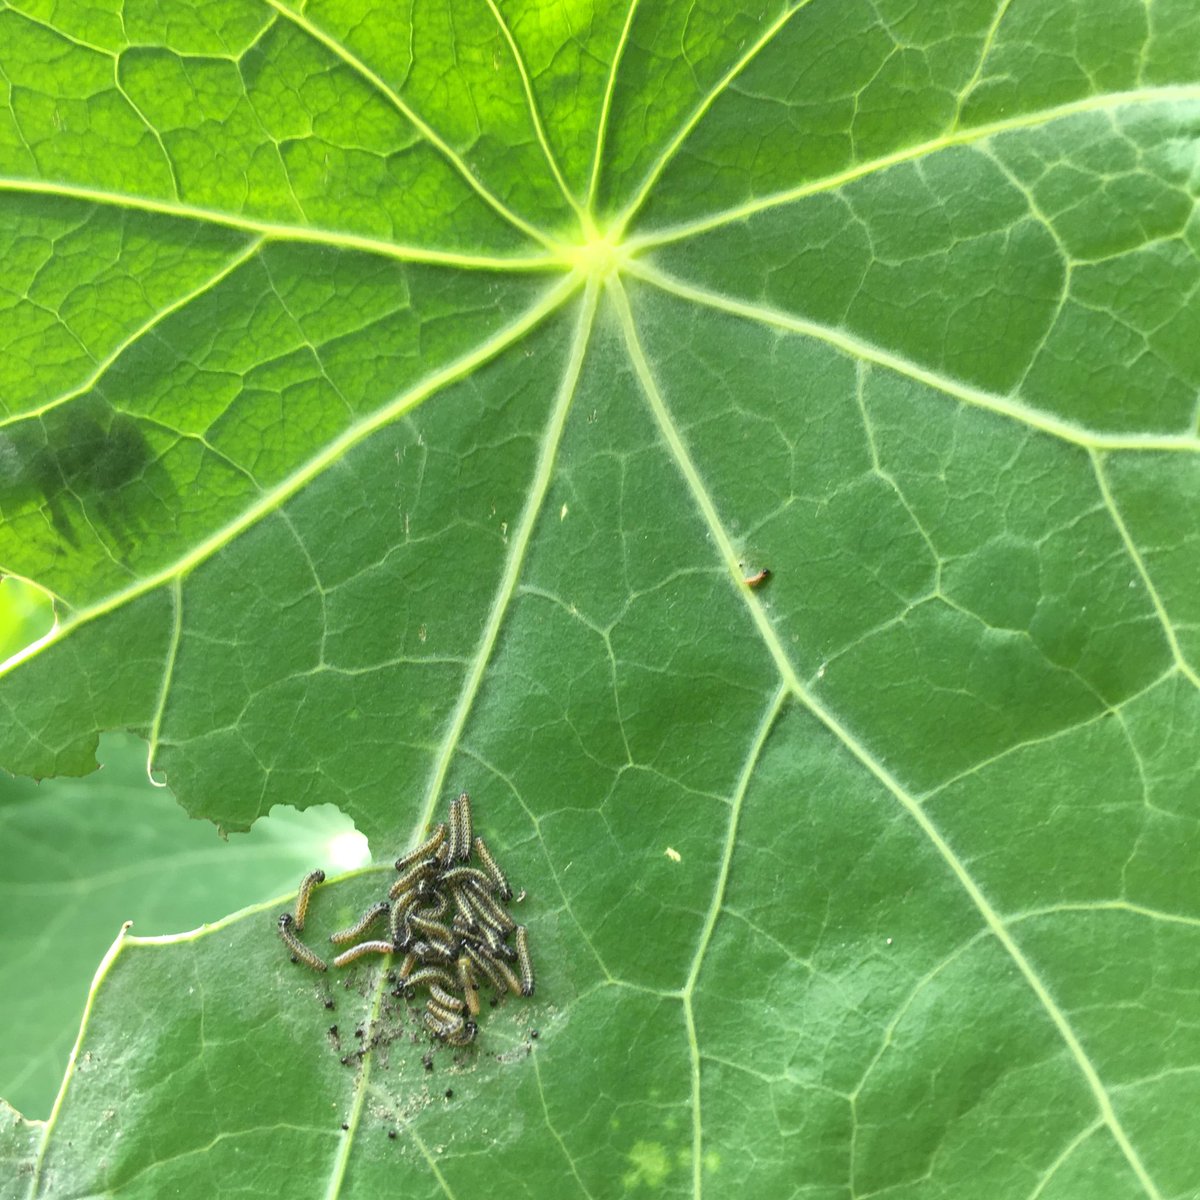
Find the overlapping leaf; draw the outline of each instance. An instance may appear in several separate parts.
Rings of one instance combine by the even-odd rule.
[[[11,665],[1,690],[4,764],[32,775],[87,770],[98,730],[134,728],[185,808],[236,830],[278,803],[338,802],[388,859],[461,786],[522,887],[541,975],[536,998],[489,1015],[477,1053],[436,1058],[403,1038],[344,1066],[336,1041],[389,1015],[377,970],[322,984],[285,960],[265,909],[168,945],[121,939],[102,968],[63,1102],[34,1145],[13,1125],[14,1195],[277,1193],[361,1196],[490,1190],[506,1196],[665,1194],[1184,1196],[1200,1185],[1191,1147],[1200,1010],[1196,983],[1200,496],[1195,205],[1200,26],[1186,4],[673,4],[557,9],[492,0],[401,9],[354,0],[135,6],[123,15],[31,1],[0,11],[5,339],[1,563],[59,596],[58,638]],[[371,872],[325,890],[319,935],[384,881]],[[742,567],[775,572],[765,589],[746,588]]]

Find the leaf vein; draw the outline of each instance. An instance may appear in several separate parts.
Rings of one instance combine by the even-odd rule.
[[[718,98],[798,11],[808,6],[811,0],[799,0],[773,21],[761,35],[701,99],[674,137],[652,165],[634,196],[616,222],[615,227],[622,235],[632,219],[646,201],[652,189],[682,145]]]
[[[511,256],[477,255],[402,244],[352,233],[284,224],[191,204],[161,200],[65,182],[0,176],[0,192],[65,198],[174,218],[201,222],[255,234],[266,240],[309,244],[336,249],[374,254],[400,261],[497,271],[524,270],[537,271],[564,266],[563,257],[553,253]]]
[[[1101,1117],[1150,1200],[1163,1200],[1120,1121],[1104,1083],[1069,1021],[985,894],[920,804],[841,720],[798,680],[777,633],[751,591],[743,585],[741,590],[753,620],[788,689],[827,728],[852,756],[891,794],[926,837],[983,918],[985,924],[1011,958],[1059,1034],[1088,1086]],[[732,543],[659,391],[637,337],[632,311],[619,280],[609,282],[632,360],[651,411],[719,551],[735,578],[740,578]]]
[[[600,179],[603,149],[606,138],[617,74],[629,37],[639,0],[630,0],[624,25],[614,51],[599,114],[596,139],[585,206],[589,212],[593,210]]]
[[[728,314],[821,341],[849,357],[876,365],[944,394],[965,405],[1006,417],[1034,430],[1089,450],[1200,452],[1200,437],[1188,434],[1114,434],[1093,430],[1042,412],[1023,403],[936,372],[843,331],[757,303],[746,302],[687,283],[643,262],[629,263],[628,273],[670,294]]]
[[[1179,644],[1175,629],[1163,600],[1153,581],[1146,564],[1122,516],[1110,489],[1099,457],[1093,450],[1089,456],[1101,497],[1126,550],[1146,589],[1178,669],[1196,688],[1200,689],[1200,675],[1187,660]]]
[[[239,514],[172,563],[74,613],[48,636],[0,664],[0,676],[68,635],[78,627],[104,615],[190,571],[267,516],[377,430],[403,416],[435,392],[473,370],[508,347],[553,312],[578,285],[577,277],[571,276],[552,289],[514,321],[462,357],[422,381],[373,414],[350,427]]]
[[[562,174],[556,157],[550,145],[539,112],[528,71],[519,47],[508,25],[494,0],[485,0],[493,15],[510,50],[520,78],[535,135],[554,179],[565,199],[578,216],[583,217],[583,210],[568,186]]]
[[[1112,111],[1135,105],[1200,100],[1200,85],[1179,85],[1100,94],[1039,111],[985,124],[951,134],[945,134],[849,167],[830,175],[689,221],[679,223],[628,240],[625,245],[630,253],[675,242],[731,224],[743,222],[760,213],[818,194],[832,192],[858,180],[899,165],[921,159],[945,149],[973,145],[1001,134],[1036,128],[1081,114]]]
[[[180,296],[150,317],[124,339],[100,362],[86,379],[70,390],[33,408],[0,419],[0,429],[42,416],[56,408],[90,391],[125,352],[153,331],[165,320],[211,290],[233,274],[246,262],[257,254],[263,242],[260,238],[232,257],[226,264],[196,287]]]
[[[474,191],[500,216],[529,237],[548,247],[554,247],[552,239],[514,212],[471,171],[458,153],[424,120],[373,70],[347,48],[309,19],[277,0],[263,0],[283,17],[342,61],[410,122],[429,144],[435,148]]]

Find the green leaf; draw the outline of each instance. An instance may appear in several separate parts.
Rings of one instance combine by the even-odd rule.
[[[25,0],[0,10],[0,404],[0,566],[56,595],[55,636],[8,661],[0,690],[0,762],[30,776],[87,772],[101,731],[126,728],[148,739],[153,770],[192,815],[244,830],[276,804],[338,804],[387,863],[464,787],[525,900],[539,978],[536,997],[486,1012],[477,1050],[458,1054],[401,1036],[356,1060],[344,1046],[403,1027],[377,964],[320,978],[287,961],[269,904],[184,937],[120,937],[101,966],[61,1102],[45,1127],[4,1126],[0,1149],[17,1195],[314,1194],[682,1195],[1180,1197],[1196,1193],[1200,763],[1200,365],[1195,212],[1200,20],[1186,3],[762,3],[541,6],[511,0],[391,7],[348,0],[99,6]],[[388,866],[349,875],[318,892],[313,944],[387,885]]]
[[[52,606],[47,596],[39,589],[12,578],[0,578],[0,655],[6,660],[49,632],[54,622]]]
[[[11,857],[0,886],[0,903],[8,917],[0,933],[0,1094],[28,1115],[48,1116],[62,1079],[94,968],[124,921],[129,920],[142,936],[172,934],[220,919],[231,910],[286,892],[314,859],[361,866],[365,842],[344,817],[327,807],[302,814],[280,810],[258,822],[250,834],[226,846],[210,825],[188,821],[167,791],[155,789],[146,775],[146,743],[126,735],[108,735],[101,752],[102,772],[86,778],[31,782],[0,777],[0,840]]]

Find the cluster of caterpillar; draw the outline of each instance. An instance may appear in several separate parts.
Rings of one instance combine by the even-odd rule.
[[[333,959],[333,966],[342,967],[369,953],[403,954],[393,996],[412,996],[419,987],[428,992],[423,1020],[431,1035],[454,1046],[468,1046],[476,1037],[480,982],[489,983],[498,995],[507,992],[531,997],[536,985],[525,926],[514,923],[505,906],[513,894],[507,879],[482,838],[473,836],[470,798],[465,792],[451,803],[448,822],[439,823],[425,842],[395,862],[399,877],[390,888],[387,900],[374,903],[354,925],[329,936],[334,945],[354,944]],[[294,960],[324,972],[328,965],[299,939],[313,889],[325,880],[323,871],[306,874],[298,893],[295,912],[280,915],[278,931]],[[357,940],[386,918],[387,938]]]

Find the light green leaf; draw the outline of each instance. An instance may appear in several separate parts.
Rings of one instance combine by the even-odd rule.
[[[37,588],[12,578],[0,578],[0,654],[6,660],[49,632],[54,621],[52,606],[46,594]]]
[[[477,1050],[458,1055],[401,1037],[344,1066],[346,1029],[391,1034],[402,1020],[375,965],[322,979],[289,962],[272,929],[281,901],[181,938],[120,937],[100,969],[62,1101],[32,1148],[20,1123],[0,1136],[20,1196],[194,1194],[608,1196],[615,1194],[1184,1198],[1200,1189],[1193,1144],[1199,1055],[1200,462],[1196,196],[1200,22],[1185,3],[751,3],[540,6],[500,0],[394,7],[353,0],[135,3],[121,9],[27,0],[0,9],[1,565],[57,596],[55,637],[6,664],[0,762],[31,776],[87,772],[101,731],[135,730],[186,811],[237,831],[280,804],[337,803],[387,864],[464,787],[526,900],[538,994],[487,1014]],[[386,864],[319,892],[315,942],[387,884]]]
[[[223,844],[210,824],[189,821],[167,791],[155,789],[146,775],[146,744],[127,735],[109,735],[101,752],[102,772],[85,778],[33,782],[0,777],[0,843],[6,847],[7,863],[0,881],[0,904],[8,917],[0,931],[0,1094],[28,1115],[48,1116],[60,1084],[95,966],[126,920],[143,936],[174,934],[217,920],[234,909],[286,892],[314,859],[352,867],[364,862],[365,841],[336,809],[313,809],[301,815],[282,809],[259,821],[249,835]]]

